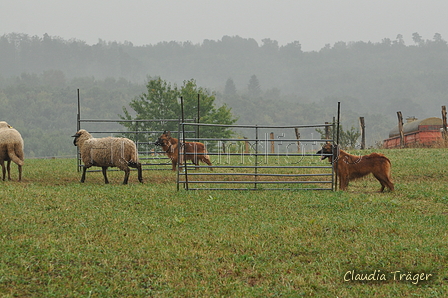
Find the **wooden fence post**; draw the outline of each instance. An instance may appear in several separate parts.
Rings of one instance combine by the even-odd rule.
[[[397,112],[398,120],[398,126],[400,138],[400,148],[404,148],[405,144],[404,143],[403,123],[403,120],[401,111],[399,111]]]
[[[296,126],[295,131],[297,142],[297,151],[299,154],[301,150],[300,145],[300,133],[298,128]]]
[[[365,124],[364,117],[360,117],[359,120],[360,120],[361,132],[361,150],[364,150],[365,148]]]
[[[325,123],[325,139],[330,139],[330,130],[328,124],[330,123],[326,122]]]
[[[444,143],[445,148],[448,144],[448,140],[447,125],[447,115],[446,106],[442,106],[442,123],[443,127],[442,128],[442,136]]]

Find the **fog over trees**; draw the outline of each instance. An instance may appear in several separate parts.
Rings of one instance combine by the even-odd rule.
[[[22,133],[28,156],[70,155],[75,152],[69,137],[76,128],[76,88],[81,90],[83,115],[90,118],[115,119],[132,100],[143,93],[150,78],[158,77],[170,83],[180,85],[192,79],[201,87],[216,95],[218,105],[227,104],[240,123],[284,125],[321,123],[332,119],[336,112],[336,103],[340,100],[342,107],[342,120],[345,128],[358,127],[358,116],[366,117],[367,141],[371,145],[384,139],[396,123],[396,111],[401,110],[404,116],[414,116],[421,118],[432,116],[440,117],[440,106],[448,104],[448,44],[438,32],[430,40],[416,33],[412,35],[413,44],[405,44],[403,36],[399,34],[395,39],[385,38],[380,42],[341,42],[327,45],[318,51],[303,52],[299,40],[280,47],[276,40],[265,39],[259,44],[254,39],[225,36],[220,40],[205,40],[200,44],[173,41],[143,46],[99,40],[98,44],[90,45],[80,40],[66,40],[45,34],[41,37],[15,33],[0,36],[0,120],[6,120]]]

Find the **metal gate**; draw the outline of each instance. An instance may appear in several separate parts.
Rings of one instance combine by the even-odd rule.
[[[189,138],[184,134],[181,139],[183,143],[193,141],[202,142],[208,149],[208,154],[212,162],[212,166],[201,164],[197,166],[178,161],[177,186],[178,190],[182,187],[187,190],[334,190],[335,179],[332,165],[319,159],[323,156],[315,154],[325,142],[334,142],[335,137],[328,139],[314,138],[315,128],[332,128],[335,133],[335,124],[328,124],[281,126],[238,125],[222,125],[191,123],[180,123],[179,136],[183,131],[194,130],[200,126],[202,131],[206,131],[208,127],[219,128],[230,128],[242,136],[228,139],[216,138]],[[183,155],[183,160],[187,160],[189,155],[201,155],[197,152],[189,153],[179,148],[179,154]]]

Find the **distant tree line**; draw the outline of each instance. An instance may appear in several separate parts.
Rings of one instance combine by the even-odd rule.
[[[41,37],[15,33],[0,36],[0,118],[24,130],[28,137],[27,153],[36,156],[64,155],[74,150],[67,141],[66,136],[73,134],[76,114],[76,89],[81,88],[82,110],[85,117],[116,119],[131,102],[146,92],[149,78],[159,77],[170,84],[181,86],[183,82],[192,80],[201,88],[206,88],[217,106],[227,105],[240,124],[305,124],[331,121],[338,101],[342,103],[342,119],[344,127],[357,127],[359,115],[366,117],[367,141],[371,145],[382,140],[396,123],[395,112],[401,110],[404,115],[420,117],[439,116],[440,106],[448,104],[448,43],[437,33],[430,39],[425,39],[417,33],[412,34],[413,45],[405,45],[403,36],[399,35],[394,39],[385,38],[380,42],[339,42],[311,52],[302,51],[300,42],[294,41],[281,47],[276,40],[265,39],[260,43],[250,38],[224,36],[221,40],[204,40],[200,45],[189,42],[162,42],[154,45],[136,46],[129,42],[121,43],[99,40],[97,44],[89,45],[79,40],[66,40],[45,34]],[[52,138],[61,134],[63,138]]]

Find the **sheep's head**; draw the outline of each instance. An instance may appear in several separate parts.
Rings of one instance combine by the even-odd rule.
[[[7,122],[3,121],[0,121],[0,128],[12,128],[12,126],[10,126]]]
[[[92,138],[92,136],[86,130],[82,129],[76,133],[76,134],[71,137],[73,137],[75,138],[73,142],[74,146],[80,145],[79,144],[78,140],[80,139],[84,139],[84,140]]]

